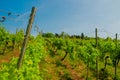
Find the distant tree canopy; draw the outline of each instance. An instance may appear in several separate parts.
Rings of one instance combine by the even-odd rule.
[[[112,40],[112,38],[108,37],[106,38],[107,42],[108,40]]]
[[[54,34],[50,32],[44,33],[42,31],[42,37],[51,38],[57,37],[58,38],[70,38],[83,39],[91,39],[83,34],[85,33],[81,33],[81,35],[69,35],[68,33],[62,32],[60,34],[56,33]]]
[[[66,32],[61,32],[60,37],[65,38],[69,38],[70,37],[69,34],[65,33]]]
[[[84,33],[81,33],[81,39],[84,39]]]
[[[64,32],[59,33],[61,34],[55,33],[55,34],[48,32],[47,33],[43,33],[42,36],[44,37],[51,38],[58,37],[65,38],[69,38],[70,37],[69,34],[68,34]]]
[[[47,33],[43,33],[42,36],[45,37],[50,38],[54,38],[56,36],[52,33],[48,32]]]
[[[56,38],[54,37],[61,38],[70,38],[83,39],[93,39],[95,38],[85,36],[84,33],[81,33],[81,35],[69,35],[69,34],[65,32],[61,32],[60,34],[56,33],[55,34],[50,32],[45,33],[41,30],[39,33],[42,37],[51,38]],[[23,41],[24,35],[24,30],[22,29],[18,29],[20,30],[16,29],[16,34],[12,35],[14,36],[10,38],[13,38],[13,42],[15,40],[17,42],[21,41],[22,39]],[[2,24],[0,24],[0,31],[1,35],[0,33],[1,36],[5,34],[3,33],[8,33],[10,32],[6,30],[5,27],[2,26]],[[2,39],[2,38],[1,37],[1,39]]]

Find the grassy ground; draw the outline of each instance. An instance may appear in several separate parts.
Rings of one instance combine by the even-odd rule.
[[[73,60],[75,61],[70,60],[69,57],[69,55],[64,61],[60,61],[61,57],[57,56],[52,57],[49,55],[48,55],[45,60],[40,63],[40,73],[41,73],[40,75],[46,80],[85,80],[86,76],[86,65],[81,61]],[[89,69],[90,74],[89,72],[89,77],[91,77],[91,80],[94,80],[95,79],[93,75],[92,75],[90,70]]]
[[[40,73],[41,73],[40,75],[46,80],[86,80],[86,73],[87,75],[86,70],[87,72],[86,68],[87,70],[86,66],[83,61],[74,60],[70,60],[69,56],[67,56],[67,57],[64,61],[60,61],[61,57],[57,55],[53,57],[52,57],[49,55],[48,55],[45,60],[40,63]],[[114,69],[113,65],[108,63],[107,65],[106,72],[105,74],[101,73],[101,70],[104,66],[103,62],[99,62],[99,70],[100,76],[107,76],[107,78],[103,80],[113,80],[114,76]],[[88,71],[88,80],[96,80],[95,74],[96,74],[94,70],[90,69]],[[118,80],[120,79],[120,62],[117,68],[117,70]],[[102,80],[101,78],[100,80]]]
[[[64,61],[61,61],[61,57],[60,55],[50,56],[52,55],[47,55],[45,59],[44,60],[40,62],[39,66],[40,72],[40,76],[45,80],[86,80],[86,68],[87,70],[86,66],[83,61],[77,60],[70,60],[69,55],[68,55]],[[13,54],[12,53],[10,54],[4,55],[0,55],[0,63],[5,62],[9,62],[10,58],[13,57],[18,57],[19,55],[19,50],[15,50]],[[108,79],[103,79],[106,80],[113,80],[114,74],[114,67],[110,64],[107,65]],[[90,69],[87,71],[89,72],[88,77],[89,77],[88,80],[96,80],[95,77],[95,71],[94,71]],[[117,72],[118,78],[120,78],[120,62],[117,68]],[[99,62],[99,69],[103,68],[104,65],[103,62]]]

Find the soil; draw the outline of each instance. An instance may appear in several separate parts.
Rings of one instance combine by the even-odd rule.
[[[80,71],[81,71],[83,67],[81,65],[79,68],[79,73],[77,70],[73,69],[71,65],[69,63],[65,62],[63,62],[66,66],[66,67],[70,73],[72,80],[85,80],[81,77],[80,73],[81,75]]]
[[[9,62],[12,57],[19,57],[19,50],[17,49],[15,50],[13,50],[15,51],[9,54],[3,55],[2,54],[2,58],[0,60],[0,64],[4,62]]]

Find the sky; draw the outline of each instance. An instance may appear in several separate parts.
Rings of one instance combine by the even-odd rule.
[[[37,33],[35,26],[37,26],[39,27],[38,31],[49,32],[56,33],[60,33],[63,31],[71,35],[75,35],[73,34],[79,35],[82,33],[83,33],[88,36],[94,36],[95,32],[95,28],[98,28],[98,35],[104,37],[104,36],[115,37],[116,32],[117,33],[120,34],[120,4],[119,6],[120,0],[11,0],[13,1],[7,0],[1,0],[0,3],[0,17],[2,16],[6,16],[6,20],[4,22],[0,23],[5,26],[8,31],[15,32],[17,27],[19,29],[21,28],[26,29],[28,23],[30,12],[31,14],[31,9],[34,5],[37,9],[35,19],[33,25],[31,34],[36,35]],[[12,14],[9,16],[8,17],[7,12],[11,12]],[[19,14],[21,16],[16,16]]]

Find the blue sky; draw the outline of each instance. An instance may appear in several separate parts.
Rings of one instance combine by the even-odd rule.
[[[70,34],[81,34],[82,32],[89,36],[94,36],[94,30],[97,26],[99,32],[99,36],[107,36],[114,37],[115,32],[116,33],[120,34],[120,4],[119,6],[120,0],[11,0],[13,1],[7,0],[1,0],[0,3],[0,16],[8,16],[7,17],[6,21],[3,23],[6,28],[12,32],[15,32],[16,28],[21,28],[26,29],[26,27],[28,23],[29,15],[31,11],[32,6],[34,6],[38,9],[37,10],[34,23],[33,25],[32,32],[31,32],[34,36],[37,32],[35,30],[35,26],[36,24],[39,28],[39,30],[43,30],[45,32],[60,33],[63,31]],[[12,14],[13,15],[9,16],[6,15],[8,14],[4,12],[12,12]],[[20,14],[20,16],[15,16],[16,14]]]

